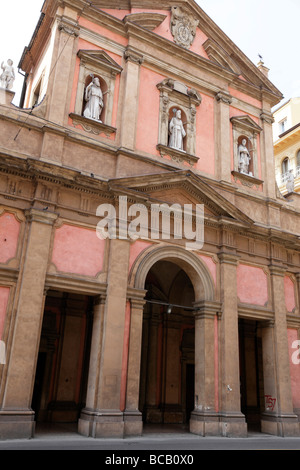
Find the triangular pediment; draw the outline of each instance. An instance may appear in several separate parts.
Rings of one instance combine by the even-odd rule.
[[[113,71],[117,73],[119,73],[122,71],[122,67],[116,62],[103,50],[79,50],[77,55],[83,60],[88,63],[91,64],[101,66],[101,68],[105,68]]]
[[[165,203],[169,205],[176,204],[190,204],[194,205],[199,204],[204,204],[205,210],[205,215],[219,220],[225,220],[248,226],[253,224],[253,220],[236,207],[225,198],[210,185],[191,171],[178,171],[176,172],[142,176],[114,179],[110,180],[109,187],[113,190],[139,198],[146,200],[152,203]]]
[[[262,129],[250,116],[246,115],[241,115],[243,116],[233,116],[231,119],[232,124],[236,127],[250,131],[255,133],[259,133],[263,130]]]

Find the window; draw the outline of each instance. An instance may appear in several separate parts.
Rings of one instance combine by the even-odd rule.
[[[297,153],[296,162],[296,177],[300,176],[300,148]]]
[[[287,129],[287,118],[283,119],[283,120],[279,122],[279,134],[280,134],[284,133]]]
[[[290,168],[290,162],[288,157],[286,157],[282,162],[281,167],[282,179],[282,183],[286,182],[288,177],[288,173]]]

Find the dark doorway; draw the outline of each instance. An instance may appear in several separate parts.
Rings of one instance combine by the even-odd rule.
[[[146,279],[147,301],[144,309],[142,350],[140,379],[140,404],[139,408],[143,415],[143,423],[170,424],[186,425],[194,408],[194,389],[195,321],[192,309],[194,298],[194,291],[191,281],[185,272],[173,262],[165,261],[158,261],[150,270]]]
[[[259,326],[259,322],[253,320],[239,319],[239,343],[240,365],[241,408],[242,412],[245,416],[249,431],[261,431],[261,415],[264,410],[263,366],[262,353],[262,343]]]
[[[92,311],[93,299],[87,296],[55,291],[49,291],[46,298],[39,350],[32,401],[32,408],[35,412],[36,423],[73,423],[77,422],[80,412],[85,403],[90,350],[92,321]]]

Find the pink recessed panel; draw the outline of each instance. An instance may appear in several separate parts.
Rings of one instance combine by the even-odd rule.
[[[10,259],[16,256],[20,227],[20,223],[18,222],[13,214],[5,212],[1,215],[0,220],[0,263],[6,263]]]
[[[91,276],[95,276],[102,271],[105,246],[105,240],[100,240],[96,234],[96,230],[89,229],[68,225],[66,224],[56,230],[55,235],[53,248],[52,261],[55,265],[58,271]]]
[[[268,302],[268,281],[267,274],[261,268],[240,264],[237,269],[237,293],[239,300],[243,303],[245,303],[263,306]]]

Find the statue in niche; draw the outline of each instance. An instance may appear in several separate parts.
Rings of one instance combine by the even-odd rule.
[[[242,173],[252,176],[252,172],[250,175],[249,171],[249,167],[251,158],[249,151],[247,147],[247,140],[243,139],[241,144],[239,145],[238,150],[239,161],[238,168],[239,172]]]
[[[100,119],[104,104],[103,99],[103,94],[101,89],[100,82],[99,78],[93,76],[91,83],[86,87],[85,94],[86,105],[83,113],[84,117],[96,120],[97,121],[102,122]]]
[[[7,63],[2,62],[1,67],[3,71],[0,77],[0,85],[2,88],[9,89],[9,91],[12,87],[15,79],[15,74],[13,66],[13,61],[10,59],[8,59]]]
[[[183,140],[186,135],[186,134],[181,118],[181,112],[180,110],[176,110],[175,116],[171,119],[169,126],[169,131],[170,135],[169,142],[169,147],[182,151],[184,151],[183,148]]]

